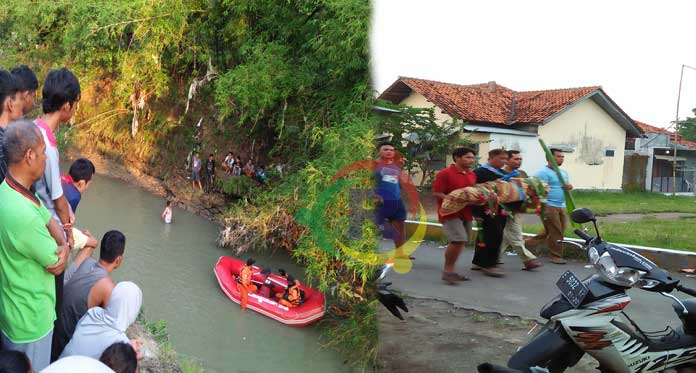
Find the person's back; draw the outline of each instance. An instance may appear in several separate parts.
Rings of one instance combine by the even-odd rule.
[[[113,290],[109,304],[104,307],[91,307],[80,320],[70,341],[61,354],[61,358],[69,356],[80,355],[98,359],[107,348],[113,344],[119,342],[131,343],[126,333],[127,328],[134,323],[142,305],[142,292],[138,286],[131,282],[120,282]]]
[[[100,280],[108,276],[107,271],[99,265],[98,261],[92,258],[87,258],[79,267],[70,280],[64,286],[64,292],[63,307],[61,311],[61,317],[58,318],[59,322],[55,331],[58,339],[59,345],[54,347],[54,355],[59,356],[65,346],[72,336],[76,326],[81,317],[88,311],[88,298],[93,286]]]
[[[64,286],[64,299],[58,324],[55,331],[56,335],[52,353],[52,358],[56,360],[70,340],[80,319],[86,314],[89,308],[99,306],[107,306],[113,287],[113,282],[109,277],[110,272],[119,267],[125,248],[125,237],[120,231],[108,231],[102,239],[99,261],[89,257],[83,259],[79,253],[74,262],[81,261],[75,271],[71,267],[66,274],[66,280]]]

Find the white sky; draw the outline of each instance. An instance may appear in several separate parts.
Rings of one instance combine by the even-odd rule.
[[[560,1],[534,0],[523,1],[487,0],[372,0],[371,56],[373,88],[380,93],[401,75],[461,84],[485,83],[492,80],[516,91],[601,85],[607,94],[632,118],[660,127],[667,127],[675,118],[680,69],[682,64],[696,66],[696,1],[635,1],[613,0]],[[696,70],[685,69],[679,117],[693,116],[691,109],[696,107]]]

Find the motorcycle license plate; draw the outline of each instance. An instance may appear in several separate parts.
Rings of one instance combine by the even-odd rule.
[[[580,280],[570,271],[567,271],[562,274],[556,284],[564,298],[575,308],[579,306],[589,291],[586,285]]]

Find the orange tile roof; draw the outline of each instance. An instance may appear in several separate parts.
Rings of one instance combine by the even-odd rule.
[[[446,113],[466,121],[487,122],[501,124],[526,123],[541,123],[580,99],[597,90],[601,90],[600,86],[537,91],[517,92],[493,82],[473,85],[461,85],[406,77],[402,77],[381,94],[380,98],[397,103],[404,98],[407,93],[399,84],[404,84],[412,90],[422,95]]]
[[[675,138],[675,132],[662,128],[650,125],[646,123],[634,120],[636,124],[643,132],[648,133],[654,133],[666,135],[670,136],[670,141],[679,145],[685,146],[690,149],[696,149],[696,142],[688,140],[683,139],[682,135],[676,133],[676,141]]]

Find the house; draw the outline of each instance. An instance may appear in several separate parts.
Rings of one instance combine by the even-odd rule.
[[[642,122],[634,121],[643,132],[645,136],[635,137],[631,136],[627,137],[624,176],[624,188],[629,189],[643,190],[655,192],[671,193],[673,189],[673,173],[676,177],[674,185],[676,187],[675,192],[696,192],[696,142],[686,140],[677,133]],[[674,152],[676,148],[676,156]]]
[[[568,152],[563,167],[568,171],[574,188],[616,190],[621,189],[624,160],[624,148],[627,135],[638,137],[642,134],[632,120],[599,86],[522,92],[514,91],[494,82],[472,85],[462,85],[405,77],[400,77],[378,97],[384,101],[416,107],[433,107],[439,121],[451,121],[454,117],[467,122],[463,135],[479,143],[478,152],[484,163],[489,149],[501,147],[520,150],[524,158],[523,168],[533,173],[546,164],[545,157],[537,138],[543,139],[549,146],[562,148]],[[451,162],[451,157],[443,155],[447,162]]]

